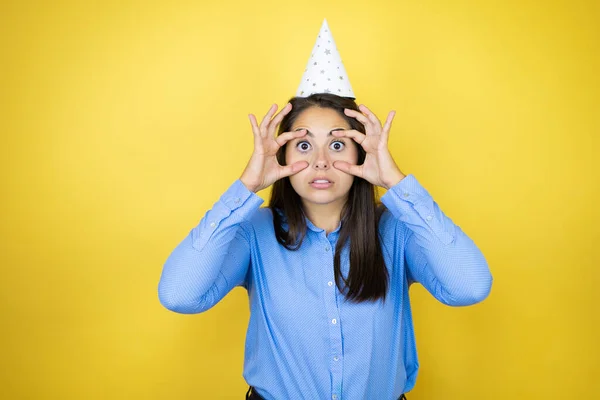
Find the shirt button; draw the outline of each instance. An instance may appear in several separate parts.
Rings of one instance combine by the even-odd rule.
[[[409,193],[408,192],[404,192],[403,195],[405,198],[409,197]]]
[[[336,319],[332,319],[332,324],[336,324],[337,322],[337,320]]]
[[[237,204],[240,202],[240,198],[235,198],[234,202]]]
[[[429,214],[426,218],[427,221],[431,221],[432,220],[432,216],[430,215]]]
[[[337,395],[335,394],[333,394],[332,397],[333,400],[336,400],[337,399]]]
[[[333,359],[333,360],[337,362],[339,359],[339,357],[338,356],[334,356]]]
[[[215,222],[212,222],[210,225],[210,227],[214,228],[216,226]]]
[[[328,287],[329,285],[331,287],[333,284],[332,280],[331,282],[330,280],[328,283]]]
[[[325,250],[327,253],[330,249],[330,247],[328,246],[327,247],[326,245]]]

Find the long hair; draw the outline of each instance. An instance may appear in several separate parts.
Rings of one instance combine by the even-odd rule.
[[[355,302],[385,300],[388,285],[389,275],[384,262],[378,231],[378,226],[383,208],[378,206],[377,192],[375,186],[361,178],[355,177],[341,214],[341,226],[334,256],[334,270],[336,285],[348,300]],[[274,228],[278,242],[290,250],[299,249],[306,234],[307,226],[301,198],[292,187],[290,179],[286,177],[275,182],[272,189],[269,205],[272,211]],[[330,94],[314,94],[306,98],[295,97],[291,99],[292,109],[283,119],[278,130],[278,134],[289,131],[297,117],[305,110],[312,107],[330,108],[336,111],[348,122],[352,129],[365,133],[364,127],[359,121],[344,114],[344,107],[359,111],[355,100]],[[349,258],[350,264],[348,276],[344,277],[341,271],[341,252],[346,243],[350,244]],[[364,162],[366,154],[363,148],[354,142],[358,150],[358,165]],[[280,165],[285,165],[285,144],[276,155]],[[287,230],[283,227],[287,223]]]

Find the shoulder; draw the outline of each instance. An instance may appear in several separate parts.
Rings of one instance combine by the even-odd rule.
[[[379,220],[379,228],[380,232],[385,231],[389,231],[390,229],[395,230],[397,226],[400,221],[394,217],[394,216],[385,205],[379,203],[377,210],[378,215],[380,215]]]
[[[261,207],[256,211],[248,221],[249,222],[253,224],[263,224],[267,223],[272,224],[273,220],[273,215],[272,211],[270,207]]]
[[[257,236],[261,236],[271,234],[274,232],[273,225],[273,217],[272,210],[268,207],[261,207],[246,220],[241,223],[242,227],[247,231]]]
[[[406,235],[407,228],[404,223],[400,219],[396,218],[390,210],[384,205],[380,204],[378,207],[378,212],[382,216],[380,216],[378,228],[380,235],[382,241],[387,241],[393,238],[394,239],[402,238]]]

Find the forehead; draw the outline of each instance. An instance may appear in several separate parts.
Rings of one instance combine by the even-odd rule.
[[[299,114],[292,126],[292,130],[293,130],[299,127],[305,127],[309,130],[316,130],[320,128],[328,131],[333,128],[342,127],[347,129],[351,128],[346,119],[335,110],[330,108],[311,107]]]

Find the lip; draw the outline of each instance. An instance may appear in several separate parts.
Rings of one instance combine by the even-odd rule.
[[[326,189],[332,186],[335,183],[324,177],[316,177],[308,184],[312,187],[316,189]],[[319,181],[328,181],[326,182],[317,182]]]

